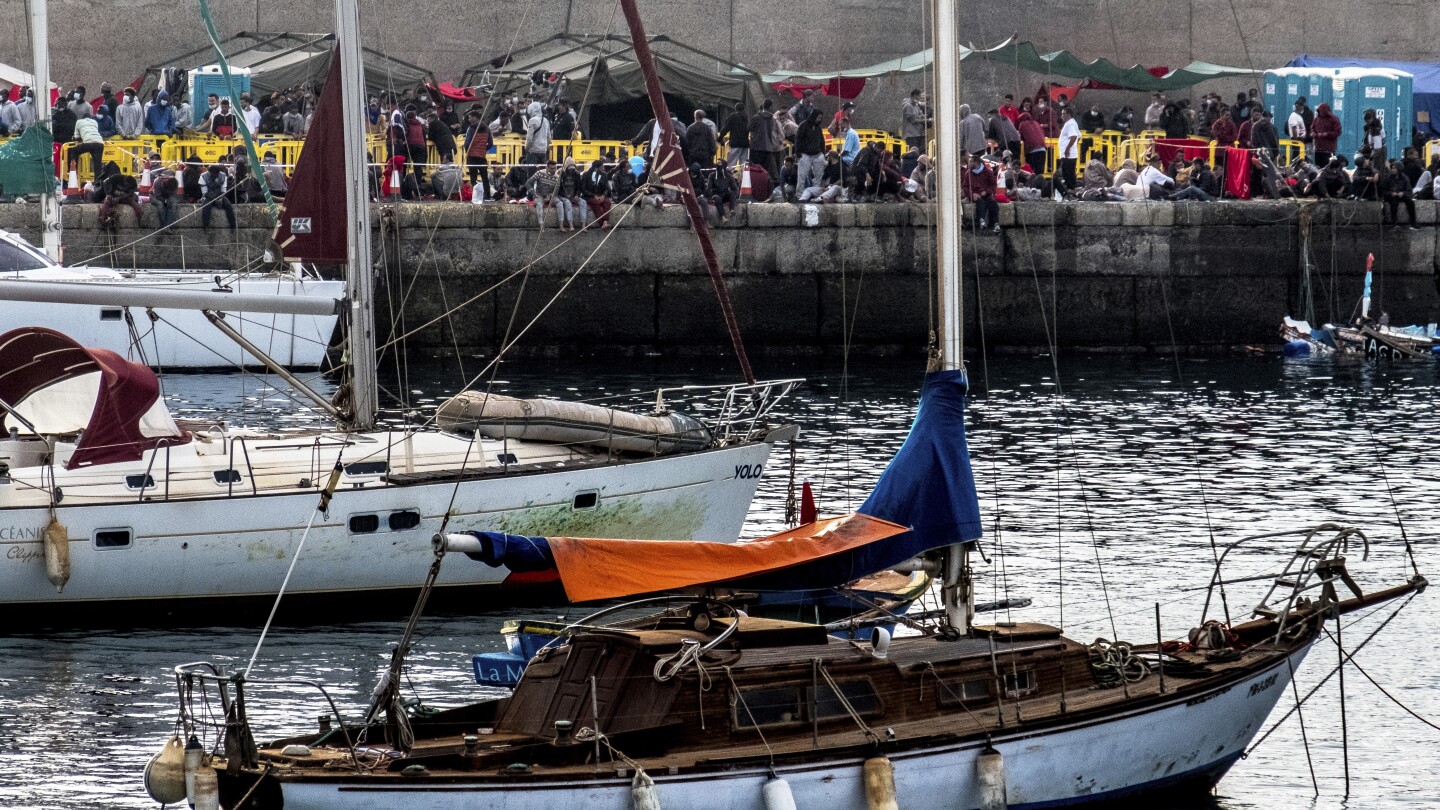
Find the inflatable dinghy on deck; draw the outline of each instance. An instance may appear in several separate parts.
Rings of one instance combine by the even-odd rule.
[[[694,418],[680,413],[644,414],[590,404],[543,399],[525,399],[467,390],[444,402],[437,410],[437,423],[442,430],[453,432],[473,432],[487,438],[524,440],[599,447],[613,451],[658,455],[701,450],[711,443],[711,431]]]

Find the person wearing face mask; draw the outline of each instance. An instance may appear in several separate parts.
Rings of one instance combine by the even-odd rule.
[[[114,114],[116,127],[120,136],[124,138],[136,138],[143,133],[145,125],[145,117],[143,109],[136,99],[134,90],[127,88],[123,94],[124,99]]]
[[[1040,127],[1047,138],[1057,137],[1058,131],[1055,121],[1054,112],[1050,105],[1047,96],[1039,95],[1036,99],[1032,117]]]
[[[78,119],[82,108],[87,112],[93,114],[94,110],[88,101],[85,101],[86,90],[84,86],[78,86],[69,94],[68,108]]]
[[[0,93],[0,129],[8,135],[19,135],[23,130],[18,106],[10,98],[8,93]]]
[[[112,115],[119,105],[119,102],[114,95],[113,91],[113,87],[110,82],[102,82],[101,89],[101,95],[99,100],[95,107],[94,112],[98,117],[99,111],[98,106],[105,106],[111,111]]]
[[[16,135],[34,125],[37,119],[33,89],[27,87],[21,99],[15,104],[20,123],[20,127],[18,131],[12,128],[12,135]]]
[[[146,117],[146,131],[153,136],[169,137],[175,133],[176,121],[175,111],[171,107],[168,93],[162,90],[157,94],[155,102],[148,111]]]
[[[218,108],[208,116],[200,129],[223,139],[234,137],[238,131],[239,123],[238,117],[230,110],[228,99],[221,99]]]
[[[995,175],[979,154],[970,154],[969,164],[961,179],[962,195],[965,200],[975,205],[975,216],[979,230],[985,230],[992,228],[996,232],[1000,232],[998,203],[995,198],[997,183]]]
[[[78,116],[72,109],[67,97],[61,97],[55,107],[51,112],[51,131],[54,141],[58,143],[63,143],[75,140],[75,130]]]
[[[210,93],[207,97],[207,107],[201,121],[208,122],[212,115],[219,111],[219,99],[218,95],[214,93]]]
[[[369,98],[366,110],[366,130],[368,136],[381,136],[385,135],[386,121],[379,98],[373,96]]]
[[[1106,116],[1098,104],[1092,104],[1086,112],[1081,117],[1079,126],[1087,133],[1098,134],[1104,130],[1106,123]]]

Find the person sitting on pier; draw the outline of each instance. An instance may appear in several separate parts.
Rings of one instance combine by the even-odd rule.
[[[1363,153],[1355,158],[1355,167],[1351,179],[1351,188],[1354,198],[1366,201],[1375,201],[1379,199],[1379,177],[1376,169],[1372,166],[1368,155]]]
[[[980,230],[992,229],[998,233],[1001,229],[999,222],[999,207],[995,198],[996,186],[996,178],[994,173],[979,154],[970,154],[967,167],[962,174],[961,183],[962,197],[966,201],[974,204],[976,223]]]
[[[1343,199],[1351,196],[1351,186],[1349,177],[1342,167],[1339,159],[1331,157],[1313,181],[1305,188],[1304,193],[1310,196],[1323,199],[1331,198],[1338,199]]]
[[[1176,173],[1177,190],[1168,197],[1173,201],[1188,201],[1209,202],[1214,200],[1218,192],[1214,175],[1208,168],[1203,159],[1197,157]]]
[[[1431,163],[1424,169],[1412,188],[1413,199],[1428,200],[1435,200],[1440,199],[1440,175],[1440,154],[1431,159]]]
[[[137,226],[142,219],[143,211],[139,203],[137,182],[133,176],[122,174],[113,160],[105,164],[103,181],[99,185],[103,198],[99,209],[98,222],[101,229],[114,233],[118,233],[118,220],[113,209],[118,205],[128,205],[135,213]]]
[[[201,216],[202,230],[208,231],[214,208],[218,207],[225,211],[228,227],[232,232],[236,230],[236,221],[235,210],[227,195],[230,184],[230,177],[219,163],[210,165],[200,179],[202,194],[202,209]]]
[[[184,171],[185,164],[179,162],[172,168],[154,168],[160,164],[156,159],[152,164],[153,181],[149,202],[155,209],[160,229],[168,228],[175,220],[182,192],[178,175]]]
[[[436,200],[459,200],[463,180],[461,170],[454,162],[453,156],[448,155],[441,157],[441,163],[432,175],[430,182]]]
[[[728,222],[729,218],[734,216],[739,197],[739,188],[732,170],[724,160],[717,160],[713,165],[714,172],[708,187],[709,203],[714,209],[720,223]]]
[[[1176,189],[1175,181],[1163,172],[1163,160],[1157,155],[1151,155],[1145,168],[1139,174],[1139,184],[1147,199],[1156,200],[1162,200],[1167,199],[1169,194]]]
[[[556,169],[556,164],[554,160],[547,160],[542,167],[533,174],[526,183],[526,187],[530,193],[535,209],[540,232],[545,230],[545,209],[547,205],[555,206],[555,194],[559,186],[560,179]],[[563,231],[563,220],[560,225]]]
[[[1386,205],[1385,223],[1392,228],[1398,228],[1398,207],[1403,204],[1407,213],[1410,230],[1416,230],[1416,214],[1411,181],[1404,171],[1400,161],[1390,160],[1390,169],[1383,181],[1383,198]]]
[[[567,156],[560,172],[554,198],[557,210],[557,220],[561,231],[574,231],[585,226],[587,209],[581,196],[582,177],[574,159]]]
[[[1113,175],[1100,157],[1091,157],[1085,167],[1078,199],[1085,201],[1104,201],[1110,198],[1107,189],[1114,183]]]
[[[604,160],[595,159],[581,177],[580,192],[590,212],[601,229],[606,229],[610,226],[608,215],[612,205],[608,195],[609,177],[604,168]]]

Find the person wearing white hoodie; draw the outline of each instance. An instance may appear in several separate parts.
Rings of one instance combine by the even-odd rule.
[[[123,96],[123,100],[114,114],[115,123],[118,134],[123,138],[137,138],[144,132],[145,117],[143,108],[136,98],[135,91],[126,87]]]
[[[21,120],[20,112],[16,104],[11,101],[8,94],[0,94],[0,128],[6,130],[8,134],[17,136],[23,132],[24,127]]]

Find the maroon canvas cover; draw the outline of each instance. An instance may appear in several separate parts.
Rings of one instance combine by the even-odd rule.
[[[93,409],[80,441],[66,466],[67,470],[95,464],[139,460],[145,450],[166,444],[182,444],[190,438],[184,432],[174,436],[148,437],[141,434],[140,420],[160,397],[159,381],[149,366],[129,361],[112,351],[83,347],[62,333],[42,327],[24,327],[0,335],[0,399],[12,404],[21,402],[32,393],[65,380],[99,371],[101,375]],[[6,426],[0,414],[0,430]]]
[[[320,264],[344,264],[348,257],[343,117],[345,98],[341,84],[340,57],[337,49],[333,52],[329,73],[282,205],[274,236],[286,261],[302,261]]]

